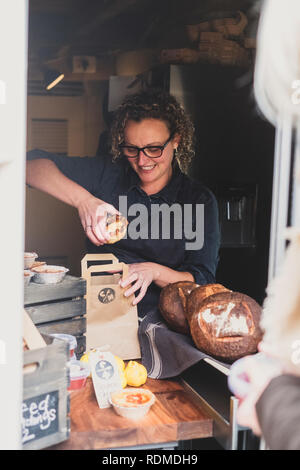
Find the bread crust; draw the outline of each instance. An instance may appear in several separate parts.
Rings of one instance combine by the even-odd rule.
[[[189,295],[199,285],[191,281],[180,281],[178,282],[169,284],[161,290],[159,302],[159,309],[163,317],[170,328],[175,331],[184,334],[190,334],[189,324],[187,320],[185,312],[186,308],[187,299]]]
[[[187,299],[186,314],[187,319],[189,323],[194,312],[198,310],[201,303],[208,297],[215,294],[223,292],[232,292],[222,285],[215,283],[210,284],[202,285],[193,290]]]
[[[195,308],[190,321],[190,327],[191,335],[196,346],[200,350],[218,359],[228,362],[232,362],[248,354],[255,353],[259,342],[262,338],[263,333],[260,327],[261,308],[255,300],[245,294],[234,292],[222,292],[210,296],[204,300]]]

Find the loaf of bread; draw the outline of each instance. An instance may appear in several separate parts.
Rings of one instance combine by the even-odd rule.
[[[244,294],[229,291],[215,294],[208,297],[199,304],[197,308],[195,306],[190,322],[190,327],[191,335],[196,346],[200,350],[216,358],[226,362],[232,362],[248,354],[255,353],[259,342],[262,338],[262,331],[259,325],[261,313],[261,307],[257,304],[255,300]]]
[[[125,236],[127,228],[128,223],[127,219],[123,216],[119,214],[107,214],[106,223],[106,228],[110,235],[110,240],[106,243],[111,244],[115,243],[120,240]]]
[[[201,303],[208,297],[214,294],[224,292],[229,292],[231,291],[223,286],[223,285],[214,283],[216,284],[211,284],[203,285],[199,286],[191,292],[187,299],[187,303],[185,313],[189,323],[194,312],[198,311]]]
[[[188,296],[194,289],[198,287],[198,284],[190,281],[181,281],[169,284],[161,290],[159,302],[159,309],[168,326],[173,330],[180,333],[186,334],[190,334],[189,325],[185,313],[187,300]]]

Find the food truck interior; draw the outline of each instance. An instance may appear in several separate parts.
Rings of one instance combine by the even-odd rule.
[[[220,258],[217,273],[217,281],[231,290],[249,295],[261,305],[266,295],[270,234],[275,132],[272,125],[266,121],[259,111],[253,95],[253,80],[257,27],[259,16],[259,3],[248,0],[176,0],[170,1],[140,0],[29,0],[28,88],[27,115],[27,150],[39,148],[55,153],[73,156],[101,156],[105,149],[111,114],[125,95],[150,86],[159,87],[175,95],[192,117],[196,131],[196,156],[189,175],[202,182],[214,192],[218,201],[221,238]],[[25,252],[36,251],[41,259],[50,264],[68,266],[71,275],[81,277],[80,262],[85,252],[85,237],[76,210],[31,187],[26,187]],[[201,371],[190,370],[185,378],[195,389],[203,379],[210,384],[211,391],[200,391],[212,408],[224,408],[225,421],[230,421],[230,396],[223,376],[217,371],[212,374],[207,364],[203,364]],[[65,75],[53,88],[46,89],[47,78],[56,75]],[[219,445],[206,442],[205,447]]]
[[[80,156],[94,156],[99,152],[109,124],[110,113],[125,95],[147,85],[165,88],[177,97],[191,115],[196,128],[196,157],[190,173],[214,191],[219,203],[222,238],[217,279],[231,289],[246,293],[261,303],[266,293],[273,169],[274,141],[274,128],[263,119],[256,106],[252,91],[256,33],[258,14],[251,1],[241,0],[196,2],[192,1],[153,2],[147,1],[91,1],[84,5],[79,1],[61,1],[31,0],[29,6],[28,95],[27,149],[40,148],[56,153]],[[75,210],[29,187],[26,196],[26,251],[34,249],[49,262],[67,264],[74,275],[79,275],[81,255],[84,251],[84,235]],[[192,26],[217,19],[228,18],[233,17],[239,26],[219,48],[222,52],[216,57],[216,42],[223,33],[205,33],[200,56],[198,57],[199,32],[196,36]],[[64,73],[64,79],[49,91],[45,89],[45,76],[50,73]]]

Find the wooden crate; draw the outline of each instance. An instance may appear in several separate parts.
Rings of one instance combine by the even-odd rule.
[[[23,387],[22,420],[22,445],[24,450],[33,450],[42,449],[66,440],[69,436],[70,432],[70,420],[69,416],[70,408],[68,387],[69,383],[69,351],[68,344],[62,340],[57,340],[53,343],[53,338],[43,334],[47,346],[39,349],[24,351]]]
[[[62,283],[45,285],[31,282],[24,290],[24,302],[25,308],[34,323],[42,334],[46,334],[63,333],[75,336],[77,340],[77,348],[75,352],[78,358],[85,352],[86,346],[86,339],[85,335],[86,329],[86,303],[84,297],[86,293],[86,282],[84,279],[71,276],[66,276]]]

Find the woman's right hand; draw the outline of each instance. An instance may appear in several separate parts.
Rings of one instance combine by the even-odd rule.
[[[102,200],[91,195],[81,200],[77,207],[81,223],[83,227],[88,238],[97,246],[103,245],[109,241],[110,237],[109,233],[106,229],[106,221],[107,213],[114,214],[120,214],[118,210],[113,206],[109,204]]]

